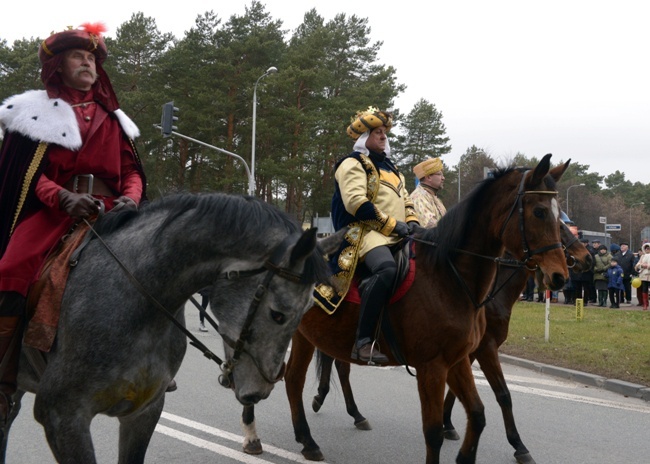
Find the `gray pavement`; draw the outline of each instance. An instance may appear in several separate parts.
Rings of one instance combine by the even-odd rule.
[[[587,385],[605,389],[612,392],[618,393],[627,397],[639,398],[650,403],[650,387],[621,380],[615,379],[609,379],[605,377],[593,374],[586,373],[570,369],[558,367],[534,361],[531,361],[500,353],[499,356],[501,362],[515,365],[533,370],[548,375],[570,380]]]

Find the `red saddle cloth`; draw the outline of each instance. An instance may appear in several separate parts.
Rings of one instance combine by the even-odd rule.
[[[389,301],[389,304],[395,303],[405,296],[405,295],[411,287],[414,280],[416,269],[415,259],[411,258],[409,261],[409,269],[407,274],[402,282]],[[355,276],[352,281],[349,289],[344,299],[346,301],[358,304],[362,303],[358,287],[359,279]]]
[[[61,247],[44,266],[39,280],[30,290],[28,298],[28,312],[33,310],[33,314],[28,323],[24,338],[23,343],[44,352],[49,352],[56,336],[59,320],[62,299],[70,269],[69,261],[71,256],[81,243],[89,229],[86,224],[80,223],[75,230],[63,243]]]

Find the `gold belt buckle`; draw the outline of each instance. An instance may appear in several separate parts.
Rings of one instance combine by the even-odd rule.
[[[91,174],[80,174],[82,175],[78,175],[74,176],[73,187],[73,191],[78,194],[78,181],[80,177],[83,177],[88,178],[88,190],[86,193],[93,195],[93,184],[94,176]]]

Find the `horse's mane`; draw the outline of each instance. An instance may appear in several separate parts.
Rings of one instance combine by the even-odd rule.
[[[482,181],[460,202],[454,206],[441,218],[436,227],[428,229],[417,238],[436,244],[433,246],[424,243],[418,247],[418,260],[426,267],[433,267],[436,263],[441,264],[446,263],[455,250],[463,249],[468,231],[472,225],[473,218],[482,211],[486,196],[493,186],[513,171],[522,168],[506,167],[493,171],[493,177],[487,178]]]
[[[106,214],[97,221],[95,228],[100,235],[107,236],[128,226],[138,220],[145,220],[150,216],[163,211],[166,215],[162,223],[153,236],[153,241],[169,227],[182,217],[189,223],[205,223],[208,217],[209,225],[215,229],[215,236],[220,236],[219,231],[227,232],[227,236],[242,240],[246,239],[263,241],[271,229],[280,230],[288,235],[302,233],[301,225],[288,215],[270,204],[249,196],[230,195],[221,193],[199,194],[180,193],[166,196],[144,205],[137,211],[126,211]],[[315,282],[326,281],[329,277],[328,265],[316,248],[305,264],[305,277]]]

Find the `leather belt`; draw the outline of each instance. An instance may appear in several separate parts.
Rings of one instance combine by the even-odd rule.
[[[74,193],[87,193],[93,195],[111,197],[116,196],[115,194],[103,179],[95,177],[91,174],[81,174],[72,177],[71,179],[64,184],[64,188]]]

